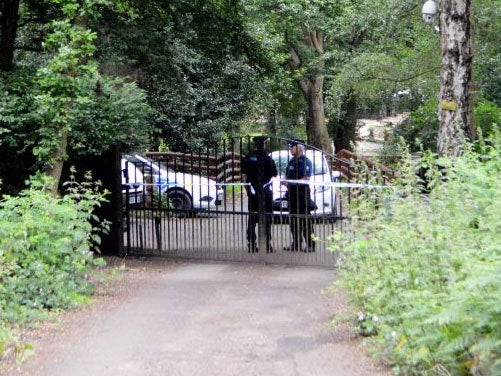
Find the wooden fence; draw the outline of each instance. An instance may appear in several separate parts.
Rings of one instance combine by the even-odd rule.
[[[208,154],[198,153],[164,152],[148,152],[146,156],[162,162],[177,172],[189,173],[207,177],[221,183],[239,182],[241,179],[241,163],[242,155],[238,153],[230,152],[222,154],[217,156]]]
[[[146,155],[162,162],[176,171],[194,174],[207,177],[221,183],[228,183],[239,182],[241,179],[241,165],[242,155],[234,152],[227,152],[217,156],[208,154],[198,153],[164,152],[150,152]],[[370,158],[365,156],[359,155],[350,151],[343,149],[336,155],[327,156],[328,161],[331,165],[332,170],[341,172],[341,176],[344,180],[353,181],[359,181],[360,172],[369,170],[380,174],[386,180],[390,180],[396,176],[396,172],[383,164],[374,161]]]

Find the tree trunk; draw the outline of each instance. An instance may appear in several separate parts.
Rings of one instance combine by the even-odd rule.
[[[277,127],[276,110],[274,109],[273,108],[270,112],[269,118],[270,128],[270,133],[272,136],[276,136],[277,134]]]
[[[306,62],[306,64],[313,64],[302,78],[298,79],[298,84],[307,104],[307,118],[306,131],[308,139],[308,143],[330,154],[333,152],[332,147],[332,142],[327,129],[327,125],[325,121],[325,112],[323,98],[324,71],[325,64],[323,46],[324,48],[323,34],[319,31],[313,31],[303,30],[304,36],[304,44],[310,51],[314,51],[318,59],[316,63]],[[289,55],[288,66],[292,71],[296,71],[300,69],[304,63],[297,52],[292,45],[289,45]]]
[[[334,145],[336,154],[343,149],[353,151],[356,140],[357,124],[357,98],[356,93],[351,89],[347,94],[342,103],[342,117],[336,125],[334,132]]]
[[[308,143],[332,155],[332,143],[326,126],[325,117],[323,97],[323,83],[324,79],[322,74],[317,74],[308,85],[307,91],[303,93],[308,105],[307,129]]]
[[[19,7],[20,0],[3,0],[0,9],[1,14],[0,57],[0,71],[7,71],[13,68],[14,53],[14,49],[17,31],[17,27]]]
[[[472,60],[470,16],[470,6],[471,0],[441,0],[441,20],[440,24],[442,53],[441,78],[441,87],[439,109],[439,115],[440,123],[437,143],[439,155],[444,156],[457,156],[462,154],[464,143],[475,139],[476,134],[472,119],[472,105],[470,89],[472,74]]]
[[[60,147],[55,151],[53,166],[47,173],[50,176],[55,180],[54,184],[51,188],[51,192],[53,196],[57,195],[59,184],[61,178],[64,161],[67,155],[68,133],[67,129],[60,132]]]

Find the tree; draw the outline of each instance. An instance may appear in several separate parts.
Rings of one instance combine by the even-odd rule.
[[[472,112],[473,107],[470,89],[472,80],[472,64],[473,56],[471,44],[471,31],[470,16],[471,0],[442,0],[440,16],[441,44],[442,48],[441,85],[439,109],[440,123],[438,137],[438,151],[440,155],[455,156],[462,154],[464,143],[475,139],[476,133],[473,123]]]
[[[0,39],[0,71],[7,71],[13,68],[13,62],[17,29],[19,6],[20,0],[4,0],[0,5],[0,16],[1,20]]]
[[[87,18],[98,1],[79,2],[74,0],[23,3],[15,17],[25,20],[14,34],[28,47],[23,54],[20,48],[10,61],[11,72],[0,75],[0,87],[5,95],[0,102],[0,132],[4,136],[0,141],[2,145],[1,154],[5,153],[12,160],[11,153],[18,154],[17,163],[13,163],[16,169],[22,170],[23,161],[34,164],[23,155],[30,152],[36,157],[38,169],[54,178],[53,194],[57,189],[64,162],[70,153],[101,153],[114,142],[121,141],[144,142],[145,136],[150,130],[145,121],[150,111],[145,99],[135,84],[127,84],[122,80],[111,79],[99,74],[94,56],[96,34],[86,27]],[[8,170],[9,166],[2,166],[2,170]],[[18,48],[16,41],[12,41],[14,47]],[[36,172],[30,169],[25,174]]]
[[[416,41],[419,28],[414,27],[415,23],[411,10],[416,9],[416,4],[410,5],[406,3],[398,5],[390,1],[375,2],[363,0],[323,1],[319,0],[285,1],[248,0],[246,9],[248,13],[248,27],[259,41],[268,48],[270,59],[287,65],[305,100],[306,114],[306,133],[310,143],[330,152],[332,143],[329,137],[333,136],[336,150],[343,148],[352,149],[355,142],[360,99],[375,102],[374,98],[389,97],[399,85],[407,85],[418,77],[422,78],[422,73],[416,74],[409,73],[424,65],[418,58],[409,58],[414,47],[422,55],[422,50]],[[324,121],[328,112],[329,122]],[[430,59],[424,59],[427,65]],[[370,100],[367,93],[373,96]]]
[[[106,72],[120,75],[132,72],[140,86],[148,92],[148,101],[154,109],[153,120],[159,132],[158,137],[172,149],[179,150],[193,149],[217,146],[226,134],[239,132],[239,126],[264,100],[259,96],[262,85],[256,78],[265,69],[266,61],[260,57],[260,47],[243,31],[239,8],[239,3],[231,0],[187,0],[159,1],[129,1],[132,8],[125,12],[116,9],[97,21],[95,27],[101,31],[99,44],[101,67]]]
[[[325,122],[324,89],[326,54],[326,34],[332,16],[339,12],[338,6],[329,2],[319,1],[281,1],[277,2],[264,0],[262,1],[247,1],[245,7],[248,19],[247,26],[255,38],[266,45],[269,52],[270,60],[285,64],[289,68],[292,77],[296,82],[305,102],[306,110],[306,133],[309,143],[328,152],[332,152],[332,141]]]
[[[302,35],[301,39],[290,36],[286,36],[286,40],[289,53],[289,57],[287,64],[292,72],[298,72],[310,63],[305,74],[297,76],[296,80],[307,104],[307,118],[306,129],[309,143],[329,153],[333,153],[331,139],[328,133],[325,120],[324,97],[325,60],[324,41],[324,35],[323,31],[309,29],[306,25],[302,25]],[[307,61],[306,55],[312,56],[314,54],[313,63]],[[301,51],[307,52],[303,55]]]

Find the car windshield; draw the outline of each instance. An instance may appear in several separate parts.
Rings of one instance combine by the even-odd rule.
[[[287,151],[281,151],[272,153],[272,158],[273,158],[277,167],[278,172],[280,176],[285,176],[286,172],[286,168],[289,161],[292,157]],[[321,154],[317,154],[311,155],[311,153],[307,153],[307,157],[312,161],[313,167],[313,175],[324,175],[328,170],[324,160]]]

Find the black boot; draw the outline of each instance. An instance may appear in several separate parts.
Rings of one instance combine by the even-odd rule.
[[[248,244],[248,253],[258,253],[258,248],[256,244]]]

